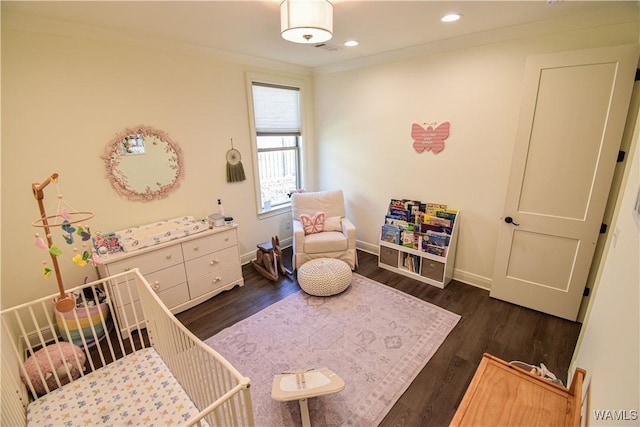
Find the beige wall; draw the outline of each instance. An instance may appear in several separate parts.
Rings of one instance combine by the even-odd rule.
[[[478,43],[472,38],[457,41],[459,46],[473,45],[442,51],[433,48],[431,53],[399,61],[316,76],[316,123],[318,134],[319,185],[323,188],[342,186],[349,200],[348,211],[358,228],[360,245],[376,253],[380,227],[390,198],[406,198],[447,204],[462,211],[454,278],[474,285],[490,288],[498,230],[502,213],[519,111],[520,91],[526,57],[533,54],[637,42],[638,28],[636,23],[560,31],[552,35],[522,37],[506,42]],[[451,122],[451,130],[443,151],[438,154],[427,152],[417,154],[412,147],[411,124]]]
[[[233,216],[239,225],[240,251],[246,261],[255,253],[255,245],[278,233],[285,239],[292,233],[286,227],[291,215],[284,214],[258,220],[256,213],[246,90],[246,72],[265,72],[264,68],[220,60],[206,52],[160,47],[141,47],[130,41],[112,40],[95,34],[63,36],[12,29],[10,16],[3,16],[2,47],[2,306],[6,307],[55,292],[55,278],[45,280],[41,274],[41,262],[49,259],[47,252],[34,247],[34,232],[43,231],[30,225],[40,214],[31,192],[31,183],[44,181],[53,171],[60,174],[58,186],[66,201],[78,210],[91,210],[96,216],[87,223],[92,230],[106,232],[189,214],[200,218],[216,211],[216,199],[221,198],[227,215]],[[116,133],[140,123],[163,130],[181,147],[184,156],[185,176],[178,190],[165,199],[145,203],[130,201],[119,196],[105,179],[104,164],[100,157]],[[64,251],[59,260],[66,288],[81,283],[85,276],[96,277],[92,267],[78,268],[71,260],[74,246],[68,246],[56,231],[53,241]],[[226,184],[225,153],[230,147],[230,137],[242,155],[247,181]],[[269,72],[310,82],[310,72],[276,64]],[[58,190],[52,185],[44,191],[48,213],[56,212]]]

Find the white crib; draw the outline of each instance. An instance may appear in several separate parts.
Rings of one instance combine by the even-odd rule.
[[[53,295],[1,311],[1,425],[22,426],[29,424],[40,425],[123,425],[127,424],[152,425],[254,426],[254,420],[248,378],[242,376],[229,362],[186,329],[162,303],[143,276],[137,269],[67,290],[75,294],[85,307],[78,306],[67,321],[53,311]],[[54,366],[54,356],[61,355],[61,337],[66,337],[83,350],[86,360],[83,371],[71,369],[83,364],[76,353],[68,363]],[[47,356],[41,367],[36,364],[36,374],[27,375],[24,364],[29,357],[47,345],[52,345],[39,354]],[[114,302],[138,300],[128,312],[133,319],[114,319]],[[138,328],[123,334],[115,323],[119,320],[128,325],[137,324]],[[87,308],[93,301],[102,302],[93,308]]]

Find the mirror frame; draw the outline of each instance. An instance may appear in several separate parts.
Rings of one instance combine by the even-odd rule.
[[[184,171],[182,152],[179,146],[169,137],[167,133],[149,126],[139,125],[125,130],[116,134],[116,135],[107,146],[102,158],[105,162],[106,172],[106,177],[116,192],[130,200],[150,201],[156,199],[166,198],[170,193],[178,188],[183,177]],[[175,166],[171,165],[168,167],[177,168],[174,180],[168,184],[162,185],[156,190],[152,190],[148,185],[143,193],[130,187],[126,180],[126,175],[120,173],[125,179],[121,179],[114,173],[124,156],[121,148],[123,140],[129,135],[141,134],[143,138],[154,137],[158,139],[167,146],[165,150],[170,155],[169,161],[175,163]]]

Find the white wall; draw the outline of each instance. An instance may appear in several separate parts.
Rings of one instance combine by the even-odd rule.
[[[581,28],[543,36],[520,37],[506,42],[477,43],[471,38],[456,41],[456,48],[448,50],[433,48],[427,53],[391,63],[316,75],[316,124],[318,135],[319,186],[324,189],[342,187],[348,199],[348,212],[358,229],[359,245],[376,253],[380,227],[390,198],[406,198],[447,204],[462,211],[454,278],[490,289],[499,222],[502,214],[520,104],[520,92],[525,62],[527,55],[637,42],[637,23],[614,26]],[[411,124],[451,122],[451,130],[443,151],[438,154],[427,152],[417,154],[412,147]]]
[[[41,274],[41,262],[49,259],[47,252],[34,246],[34,233],[43,231],[30,225],[40,215],[30,187],[33,182],[41,182],[54,172],[60,173],[59,188],[67,202],[77,209],[94,211],[95,217],[87,223],[92,230],[106,232],[189,214],[200,218],[215,211],[216,199],[221,198],[227,215],[233,216],[239,225],[240,251],[247,261],[255,252],[255,245],[277,233],[284,239],[291,235],[285,224],[291,221],[288,213],[258,220],[256,212],[245,76],[247,71],[266,72],[264,68],[221,60],[205,51],[190,51],[162,45],[150,48],[124,38],[103,36],[100,31],[66,35],[47,34],[60,32],[53,23],[51,29],[38,25],[35,31],[21,31],[22,20],[4,14],[2,33],[2,306],[7,307],[57,291],[55,277],[45,281]],[[123,129],[142,124],[163,130],[181,147],[184,157],[185,175],[180,187],[166,199],[149,202],[130,201],[119,196],[105,178],[105,167],[100,157],[108,143]],[[79,268],[72,262],[73,246],[66,245],[57,231],[53,240],[64,252],[58,259],[66,288],[80,284],[85,276],[96,277],[92,267]],[[230,148],[230,137],[242,155],[247,181],[226,184],[225,154]],[[269,72],[310,82],[310,71],[276,64]],[[48,213],[56,213],[58,190],[53,185],[44,190]]]
[[[589,425],[637,426],[640,419],[640,241],[640,216],[634,213],[635,202],[640,195],[640,151],[639,147],[640,113],[636,119],[636,127],[619,199],[614,212],[614,217],[605,246],[602,267],[597,277],[594,292],[574,355],[570,370],[580,367],[587,371],[587,381],[586,406]],[[596,419],[596,410],[607,411],[604,418]]]

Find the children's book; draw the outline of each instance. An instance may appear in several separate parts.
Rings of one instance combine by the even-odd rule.
[[[426,205],[425,213],[429,215],[435,215],[435,211],[438,210],[446,210],[448,206],[444,204],[428,203]]]
[[[424,214],[422,223],[425,224],[441,226],[447,227],[451,227],[453,225],[452,224],[451,220],[443,218],[428,214]]]
[[[408,221],[410,220],[410,214],[409,210],[392,207],[390,207],[389,211],[389,215]]]
[[[385,224],[388,224],[397,226],[403,229],[407,229],[409,223],[405,220],[389,215],[388,214],[385,218]]]
[[[411,230],[401,230],[400,233],[400,240],[401,240],[400,244],[406,247],[413,248],[414,232]]]
[[[428,241],[429,245],[434,245],[442,247],[448,246],[450,239],[450,235],[440,232],[428,231],[426,234]]]
[[[400,199],[391,199],[388,210],[388,214],[389,212],[390,214],[391,208],[404,209],[404,204],[402,200]]]
[[[400,228],[397,226],[389,224],[383,224],[381,232],[381,240],[392,243],[396,244],[400,244]]]
[[[446,209],[448,210],[436,210],[435,213],[436,217],[442,218],[450,220],[452,224],[455,220],[457,214],[457,210],[452,210]]]

